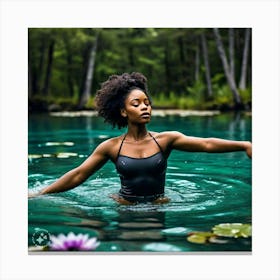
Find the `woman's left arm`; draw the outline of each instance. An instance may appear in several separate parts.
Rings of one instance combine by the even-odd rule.
[[[179,150],[195,152],[221,153],[230,152],[241,151],[245,151],[250,159],[252,156],[252,145],[250,141],[238,141],[228,140],[217,138],[204,138],[187,136],[181,133],[177,132],[172,132],[171,138],[171,149],[175,149]]]

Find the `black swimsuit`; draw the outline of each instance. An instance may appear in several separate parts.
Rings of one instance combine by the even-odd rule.
[[[120,155],[120,152],[125,139],[126,135],[124,137],[120,146],[116,161],[116,168],[120,176],[121,184],[121,188],[118,194],[125,199],[134,202],[141,202],[152,201],[164,195],[165,177],[167,165],[167,160],[160,146],[154,137],[149,132],[149,135],[153,138],[155,142],[159,147],[160,151],[153,155],[145,158],[133,158],[128,156]]]

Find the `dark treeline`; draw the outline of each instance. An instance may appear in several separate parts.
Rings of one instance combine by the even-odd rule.
[[[113,74],[120,74],[126,72],[141,72],[148,78],[149,90],[153,98],[154,106],[190,109],[250,109],[251,99],[251,28],[206,28],[105,28],[30,28],[28,32],[28,73],[29,87],[28,95],[30,112],[52,110],[75,110],[92,108],[94,95],[100,84]]]

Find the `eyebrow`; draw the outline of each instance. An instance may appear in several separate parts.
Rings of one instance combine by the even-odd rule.
[[[140,99],[138,98],[134,98],[130,100],[130,102],[133,101],[140,101]],[[144,98],[144,101],[148,100],[149,102],[149,98]]]

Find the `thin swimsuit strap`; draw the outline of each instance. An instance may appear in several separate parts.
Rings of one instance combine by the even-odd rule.
[[[148,133],[153,139],[159,148],[162,154],[164,155],[163,151],[161,147],[157,141],[156,140],[154,136],[149,132]]]
[[[127,135],[126,133],[123,138],[120,146],[119,149],[117,156],[118,157],[116,158],[117,160],[120,154],[121,149],[123,145],[123,143]]]
[[[159,148],[161,153],[164,155],[164,153],[161,147],[157,141],[156,140],[154,136],[149,132],[148,133],[153,139]],[[125,139],[127,135],[126,133],[123,138],[120,146],[118,151],[117,158],[116,158],[117,160],[120,154],[121,149],[123,145]]]

